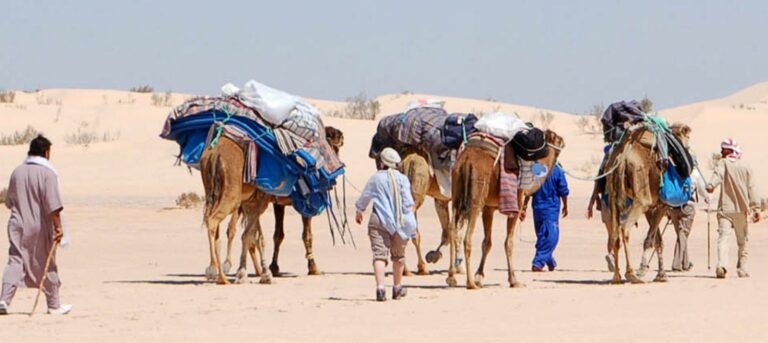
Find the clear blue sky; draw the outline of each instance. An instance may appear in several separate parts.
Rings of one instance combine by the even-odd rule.
[[[364,90],[370,95],[408,91],[504,101],[580,113],[596,103],[648,96],[663,108],[726,95],[757,82],[768,80],[768,1],[663,0],[643,1],[587,1],[565,0],[531,1],[363,1],[161,1],[72,1],[4,0],[0,22],[0,88],[21,89],[52,88],[103,88],[124,89],[148,83],[157,89],[214,95],[221,84],[231,81],[238,85],[251,78],[302,96],[340,100]]]

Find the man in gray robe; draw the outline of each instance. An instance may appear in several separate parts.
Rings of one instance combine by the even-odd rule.
[[[63,235],[60,213],[64,209],[60,198],[57,173],[49,161],[51,142],[41,135],[31,142],[27,158],[23,164],[15,169],[11,176],[5,204],[12,212],[8,223],[9,251],[9,260],[4,272],[2,282],[2,292],[0,296],[0,315],[6,314],[17,289],[22,284],[28,287],[37,288],[45,272],[46,259],[54,244],[58,244]],[[54,256],[51,261],[42,290],[46,295],[49,314],[67,314],[73,306],[60,304],[59,295],[60,281]]]

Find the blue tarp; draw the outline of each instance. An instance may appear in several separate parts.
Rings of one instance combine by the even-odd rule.
[[[171,122],[170,132],[163,135],[163,138],[176,141],[180,145],[182,161],[191,166],[197,166],[204,150],[209,129],[217,122],[224,122],[228,125],[234,125],[246,132],[259,147],[257,175],[253,182],[261,191],[277,196],[290,196],[294,207],[302,216],[311,217],[319,214],[331,204],[328,192],[335,184],[335,179],[344,173],[344,167],[330,173],[323,168],[318,168],[315,158],[302,149],[285,156],[278,147],[275,135],[271,129],[243,116],[228,116],[226,112],[218,110],[210,110],[205,112],[176,119]]]

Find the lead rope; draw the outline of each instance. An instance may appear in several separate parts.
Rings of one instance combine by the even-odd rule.
[[[343,202],[344,218],[344,222],[346,227],[349,228],[349,224],[347,216],[347,207],[346,192],[346,174],[342,174],[342,190]],[[356,249],[356,245],[351,228],[349,230],[350,239],[354,248]]]

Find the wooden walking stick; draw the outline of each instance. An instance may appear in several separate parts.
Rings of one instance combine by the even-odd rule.
[[[709,206],[708,205],[707,212],[707,225],[708,229],[707,234],[707,240],[708,240],[707,245],[708,251],[707,249],[708,265],[708,270],[711,270],[711,240],[710,236],[711,232],[711,219]]]
[[[47,278],[47,275],[50,264],[55,253],[57,247],[59,243],[59,240],[55,240],[49,252],[47,257],[43,275],[38,286],[38,289],[34,304],[29,316],[32,317],[37,307],[44,283]]]

